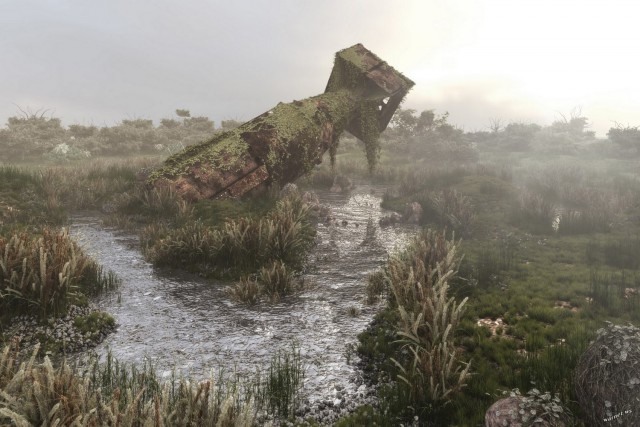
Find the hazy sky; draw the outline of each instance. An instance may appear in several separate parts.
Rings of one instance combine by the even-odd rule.
[[[548,124],[578,107],[601,137],[615,122],[640,126],[640,3],[636,0],[445,0],[368,0],[364,1],[336,0],[171,1],[165,0],[0,0],[0,123],[19,112],[17,106],[33,111],[47,109],[66,124],[112,125],[124,118],[171,118],[176,107],[190,109],[193,115],[207,115],[218,123],[222,119],[248,120],[277,104],[322,93],[325,87],[336,51],[359,42],[417,83],[403,105],[408,108],[450,111],[450,121],[469,131],[487,129],[491,118]]]

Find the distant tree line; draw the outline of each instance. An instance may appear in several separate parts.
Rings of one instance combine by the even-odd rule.
[[[411,109],[399,109],[381,138],[383,144],[393,144],[395,150],[405,150],[434,159],[456,159],[470,162],[477,159],[480,152],[493,151],[521,152],[533,151],[557,154],[574,154],[586,150],[598,151],[599,155],[618,157],[640,156],[640,127],[623,126],[618,124],[609,130],[606,139],[597,139],[589,127],[588,119],[575,110],[569,118],[564,116],[547,126],[532,123],[514,122],[504,124],[501,119],[490,119],[487,130],[467,132],[449,123],[449,113],[438,114],[433,110],[425,110],[419,113]],[[192,117],[188,109],[176,109],[174,118],[162,118],[157,126],[149,119],[125,119],[113,126],[103,126],[72,124],[65,128],[59,118],[48,116],[43,112],[32,113],[21,110],[19,115],[9,118],[4,128],[0,129],[0,162],[51,160],[71,160],[95,156],[111,156],[141,154],[172,154],[189,145],[209,139],[212,134],[239,126],[240,122],[233,120],[223,120],[218,128],[207,116]]]
[[[220,127],[216,128],[214,122],[206,117],[192,117],[188,110],[178,109],[176,113],[177,118],[167,118],[160,120],[159,126],[154,126],[153,121],[145,119],[125,119],[116,125],[100,127],[93,125],[71,124],[67,128],[63,127],[59,118],[47,116],[44,112],[29,113],[22,110],[20,115],[9,118],[5,127],[0,130],[0,162],[15,161],[38,160],[45,158],[56,160],[70,160],[95,156],[109,156],[160,153],[170,154],[190,145],[210,138],[213,133],[238,127],[239,122],[232,120],[223,120]]]
[[[553,154],[575,154],[589,152],[614,157],[640,157],[640,127],[622,126],[618,124],[610,129],[606,139],[597,139],[593,131],[589,130],[589,119],[575,109],[568,118],[562,114],[559,119],[546,126],[533,123],[517,122],[504,123],[501,119],[490,119],[487,130],[467,132],[448,123],[449,113],[437,114],[432,110],[425,110],[420,113],[411,109],[401,109],[395,114],[388,129],[382,134],[385,142],[395,144],[396,149],[418,150],[432,158],[457,158],[461,160],[472,160],[481,152],[501,151],[506,152],[537,152]]]

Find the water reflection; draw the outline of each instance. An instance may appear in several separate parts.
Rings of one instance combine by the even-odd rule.
[[[315,286],[308,291],[280,302],[250,308],[232,301],[224,293],[224,283],[206,282],[192,275],[153,268],[138,251],[134,237],[99,228],[98,219],[86,216],[75,218],[72,230],[84,246],[99,262],[122,278],[121,298],[107,297],[100,301],[101,307],[114,315],[120,327],[96,350],[103,356],[109,347],[117,358],[128,363],[140,363],[145,355],[151,356],[163,376],[174,366],[178,371],[200,377],[207,376],[211,369],[223,369],[227,372],[253,373],[257,367],[267,367],[272,354],[297,342],[308,369],[305,386],[310,400],[327,398],[334,385],[341,385],[347,394],[356,392],[352,379],[358,373],[346,362],[345,345],[356,342],[356,335],[366,327],[378,308],[363,305],[366,276],[386,261],[389,251],[404,244],[409,234],[415,230],[411,227],[391,227],[380,229],[377,222],[384,213],[379,206],[383,189],[363,186],[348,195],[323,192],[318,194],[321,202],[331,207],[333,219],[329,224],[318,224],[317,245],[311,255],[311,270],[304,278],[315,282]],[[347,311],[354,305],[362,314],[355,318],[348,316]]]

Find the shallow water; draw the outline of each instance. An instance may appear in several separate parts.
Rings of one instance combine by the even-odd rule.
[[[197,378],[208,376],[211,370],[253,374],[257,368],[264,369],[277,351],[290,349],[294,341],[299,348],[305,367],[305,395],[311,401],[332,399],[339,389],[345,397],[356,392],[358,372],[347,360],[347,345],[356,343],[358,333],[365,329],[379,307],[364,305],[366,276],[384,263],[389,252],[402,247],[416,228],[408,226],[379,228],[378,221],[384,213],[379,206],[384,188],[360,186],[348,195],[319,192],[320,202],[331,207],[334,220],[330,225],[318,224],[317,245],[310,254],[310,270],[304,277],[316,283],[312,288],[278,303],[262,303],[256,307],[247,307],[231,300],[223,291],[226,284],[207,281],[191,275],[155,268],[144,259],[137,246],[137,237],[101,227],[98,217],[80,216],[74,218],[71,231],[90,254],[107,269],[111,269],[123,280],[119,297],[111,295],[101,299],[97,304],[116,318],[119,329],[95,350],[102,356],[110,349],[121,362],[141,364],[145,356],[151,357],[160,375],[169,376],[172,368]],[[349,317],[349,307],[359,308],[360,316]]]

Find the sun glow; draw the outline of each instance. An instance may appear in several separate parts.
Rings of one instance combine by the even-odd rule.
[[[577,106],[594,122],[600,135],[610,127],[613,120],[632,120],[634,114],[628,110],[638,107],[635,100],[640,99],[640,80],[637,76],[640,59],[635,53],[640,45],[640,33],[635,22],[640,10],[640,3],[620,0],[604,1],[512,1],[492,0],[470,3],[452,2],[447,19],[452,28],[441,34],[443,14],[439,12],[434,15],[428,5],[421,6],[421,16],[440,20],[436,26],[423,25],[423,39],[430,39],[429,49],[418,54],[413,50],[406,53],[406,73],[421,84],[415,88],[421,100],[455,104],[465,97],[484,100],[489,109],[508,106],[515,113],[533,108],[539,112],[536,117],[552,118],[559,112],[566,114]],[[419,19],[415,15],[407,19],[413,24]]]

